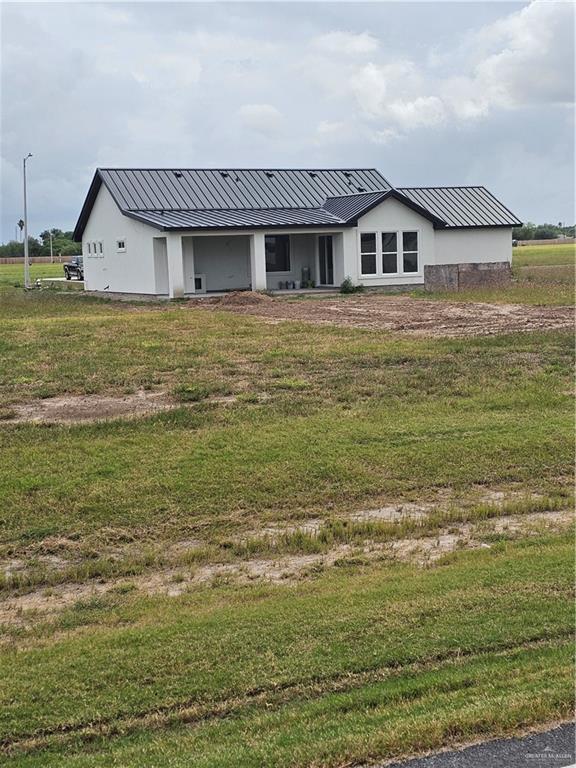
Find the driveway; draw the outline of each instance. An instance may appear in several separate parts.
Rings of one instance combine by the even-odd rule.
[[[569,723],[541,733],[535,733],[519,738],[494,740],[456,751],[443,752],[438,754],[397,763],[386,764],[386,768],[564,768],[575,764],[575,723]]]

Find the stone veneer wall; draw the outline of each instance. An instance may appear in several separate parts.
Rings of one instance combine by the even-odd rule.
[[[499,287],[508,285],[512,278],[511,268],[509,262],[493,262],[489,263],[464,263],[441,265],[424,265],[424,283],[426,291],[455,291],[479,287]]]

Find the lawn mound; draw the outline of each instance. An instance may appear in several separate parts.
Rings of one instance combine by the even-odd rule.
[[[269,295],[252,291],[233,291],[219,298],[217,303],[222,305],[241,306],[257,305],[269,303],[275,300]]]

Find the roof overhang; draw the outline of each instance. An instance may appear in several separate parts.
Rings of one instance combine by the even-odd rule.
[[[99,191],[102,184],[102,178],[99,170],[96,170],[94,175],[81,211],[73,233],[73,238],[75,242],[81,242],[84,230],[88,221],[91,211]]]

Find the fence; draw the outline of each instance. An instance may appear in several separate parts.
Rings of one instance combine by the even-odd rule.
[[[54,256],[53,260],[49,257],[30,257],[30,263],[42,264],[51,263],[63,263],[68,261],[73,257],[61,256]],[[2,257],[0,260],[0,264],[19,264],[23,265],[24,261],[24,257]]]
[[[575,238],[565,237],[567,238],[542,239],[534,240],[519,240],[518,243],[519,246],[541,245],[557,245],[574,244],[576,240]]]

